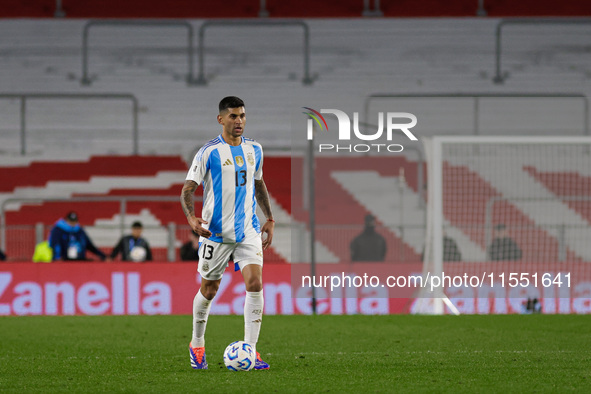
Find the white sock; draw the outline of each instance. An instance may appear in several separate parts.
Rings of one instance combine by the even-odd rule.
[[[246,296],[244,308],[245,332],[245,337],[244,341],[252,346],[256,350],[256,345],[259,336],[262,320],[264,303],[263,292],[262,290],[258,292],[246,292]]]
[[[193,302],[193,329],[191,345],[195,348],[196,347],[204,347],[204,336],[207,322],[212,300],[207,300],[199,290],[196,295]]]

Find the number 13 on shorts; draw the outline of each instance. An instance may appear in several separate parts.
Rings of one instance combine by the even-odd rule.
[[[199,266],[198,270],[201,276],[207,280],[217,280],[221,279],[232,255],[234,256],[234,263],[238,263],[241,268],[246,265],[251,264],[263,265],[263,257],[261,241],[261,237],[258,233],[253,236],[247,236],[244,241],[237,243],[227,243],[227,244],[215,242],[208,239],[204,239],[201,244],[199,251]]]
[[[211,245],[203,244],[202,250],[203,250],[201,258],[204,260],[211,260],[213,256],[214,247]]]

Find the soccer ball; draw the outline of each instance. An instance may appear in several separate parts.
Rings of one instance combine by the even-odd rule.
[[[241,341],[237,341],[232,343],[225,349],[223,359],[227,368],[232,371],[249,371],[254,368],[255,364],[256,356],[254,349],[248,343]]]
[[[144,247],[140,246],[135,246],[131,249],[130,253],[130,257],[133,262],[142,262],[146,259],[147,253],[146,249]]]

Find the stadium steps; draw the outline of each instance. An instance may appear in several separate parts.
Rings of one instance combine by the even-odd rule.
[[[591,230],[587,221],[579,214],[555,198],[551,191],[524,170],[525,165],[532,160],[517,157],[511,160],[510,166],[515,169],[508,174],[501,175],[493,173],[485,160],[479,167],[479,173],[486,179],[498,190],[502,191],[504,197],[511,198],[523,197],[526,190],[526,196],[534,195],[540,198],[547,198],[549,201],[512,201],[512,204],[532,222],[537,226],[544,229],[545,233],[549,234],[553,241],[559,238],[558,227],[564,223],[568,224],[565,239],[568,249],[576,255],[578,259],[582,258],[587,261],[591,258],[591,249],[588,242],[581,242],[581,240],[587,240],[591,238]],[[544,248],[548,248],[548,243],[543,243]],[[544,157],[547,162],[553,158]]]
[[[371,172],[337,172],[332,175],[363,205],[370,208],[373,215],[381,218],[387,229],[395,233],[397,237],[402,238],[399,227],[400,223],[400,209],[403,209],[403,223],[414,227],[405,229],[403,241],[412,247],[416,255],[421,256],[424,250],[425,238],[425,208],[419,205],[420,196],[403,182],[403,204],[401,208],[399,198],[394,198],[400,195],[400,177],[384,177]],[[461,252],[463,261],[486,261],[486,252],[481,246],[474,242],[458,228],[454,226],[446,220],[444,224],[446,234],[456,241]],[[359,185],[374,185],[367,187],[359,187]],[[385,195],[393,198],[384,198]],[[393,253],[400,253],[399,250]]]
[[[270,200],[274,216],[276,223],[272,247],[265,252],[274,253],[280,257],[277,261],[286,261],[292,263],[310,262],[309,241],[310,235],[304,223],[297,222],[281,204],[278,204],[273,194],[270,193]],[[332,263],[340,261],[332,251],[319,240],[315,243],[317,258],[319,262],[326,263]],[[265,217],[259,207],[257,213],[258,217],[263,221]],[[299,249],[291,249],[294,244],[301,245]],[[292,244],[292,240],[298,238],[298,242]],[[284,177],[283,182],[289,179]]]
[[[207,141],[218,128],[215,118],[215,103],[219,101],[219,91],[230,90],[245,97],[249,111],[248,133],[267,148],[284,147],[293,138],[285,120],[290,118],[290,108],[302,105],[317,107],[338,97],[339,108],[349,113],[361,110],[366,95],[380,90],[407,93],[464,91],[505,92],[528,91],[588,93],[591,89],[585,63],[588,56],[585,49],[589,29],[584,27],[552,28],[516,28],[508,33],[503,67],[512,74],[504,86],[493,85],[495,19],[443,19],[433,20],[356,19],[352,20],[309,20],[312,37],[311,72],[319,76],[313,86],[301,86],[302,63],[299,31],[274,29],[271,36],[268,29],[240,29],[240,37],[252,47],[250,53],[228,45],[238,30],[218,29],[208,38],[206,68],[211,83],[206,87],[187,88],[182,77],[186,72],[186,60],[182,52],[184,36],[180,29],[97,28],[91,40],[90,73],[98,78],[91,86],[80,86],[80,39],[84,20],[7,20],[0,24],[0,34],[7,38],[0,45],[0,76],[5,91],[92,92],[131,92],[138,97],[142,109],[140,115],[142,153],[166,153],[188,155],[198,146]],[[28,118],[31,151],[38,152],[83,149],[109,149],[127,154],[131,148],[129,140],[130,121],[128,104],[100,102],[65,103],[32,101]],[[431,122],[429,113],[441,103],[422,102],[412,105],[420,117],[420,136],[438,133],[469,133],[473,124],[470,113],[466,113],[466,122],[459,121],[456,113],[449,111]],[[492,112],[486,114],[481,133],[496,132],[550,133],[555,132],[534,116],[520,122],[502,120]],[[9,152],[18,152],[19,102],[0,100],[0,114],[3,118],[1,145]],[[572,116],[563,126],[570,133],[580,132],[578,118]],[[90,145],[83,140],[99,135]],[[57,139],[63,140],[63,144],[51,143]],[[197,28],[201,21],[190,21]],[[105,139],[105,128],[111,130]]]
[[[127,176],[151,176],[161,171],[186,171],[186,165],[179,156],[94,156],[83,162],[54,161],[32,162],[26,166],[8,166],[0,167],[0,175],[3,181],[0,188],[1,193],[11,192],[15,193],[15,188],[46,187],[49,181],[77,181],[88,180],[92,176],[107,176],[116,177],[123,173]],[[56,185],[56,187],[62,187],[67,185]]]
[[[531,185],[533,180],[519,174],[522,165],[514,161],[507,160],[507,170],[496,174],[491,169],[491,164],[482,159],[477,163],[461,163],[461,159],[454,159],[451,163],[445,162],[443,171],[449,175],[445,177],[443,188],[448,192],[444,196],[444,207],[445,215],[456,227],[460,228],[474,240],[486,248],[485,232],[486,204],[493,197],[514,198],[519,190],[534,190],[547,195],[547,190],[538,190],[540,185]],[[523,250],[523,261],[557,261],[559,248],[556,234],[542,229],[541,224],[549,224],[545,209],[555,209],[557,206],[541,206],[544,204],[501,201],[495,205],[492,215],[492,225],[499,223],[506,223],[510,235]],[[569,243],[566,257],[570,261],[580,261],[578,249],[572,249]],[[565,220],[570,224],[570,218],[566,215]],[[527,189],[530,185],[536,189]]]
[[[164,228],[170,221],[186,228],[186,219],[179,206],[178,199],[186,171],[186,166],[180,157],[113,157],[92,157],[85,161],[71,162],[32,162],[24,167],[5,165],[1,170],[12,177],[18,177],[23,173],[37,173],[38,177],[33,183],[39,186],[21,186],[25,181],[18,179],[12,180],[12,191],[1,194],[3,198],[67,198],[81,196],[170,196],[176,198],[173,202],[143,201],[131,201],[126,204],[125,233],[134,219],[144,222],[146,238],[150,240],[155,256],[166,259],[167,234]],[[64,201],[39,204],[10,204],[6,216],[8,225],[19,229],[8,235],[8,239],[16,242],[17,248],[8,247],[9,255],[27,257],[34,243],[34,229],[22,227],[42,222],[48,229],[69,210],[76,210],[79,214],[81,224],[86,228],[96,244],[106,250],[114,245],[122,234],[119,202],[78,202]],[[276,164],[273,157],[267,157],[268,177],[273,179],[273,174],[283,175],[283,183],[280,177],[272,181],[278,190],[289,190],[289,161],[281,157]],[[277,237],[273,246],[265,252],[265,259],[270,262],[287,262],[290,258],[290,252],[286,245],[290,241],[289,228],[285,228],[286,237]],[[286,195],[283,204],[272,201],[280,223],[289,223],[289,212],[282,210],[281,205],[289,207],[290,197]],[[188,232],[179,230],[183,237],[177,238],[185,241],[188,237]],[[158,171],[163,168],[176,169],[181,171]],[[53,182],[54,173],[59,180]],[[198,212],[201,205],[195,204]],[[23,238],[17,242],[14,237]],[[202,195],[201,187],[197,195]]]
[[[373,171],[333,171],[331,175],[360,205],[365,207],[377,220],[380,224],[382,236],[386,239],[388,249],[385,261],[419,261],[424,245],[424,225],[425,211],[418,208],[418,194],[409,195],[410,190],[404,186],[403,199],[400,198],[400,177],[382,177]],[[360,224],[354,231],[352,239],[364,229]],[[404,225],[416,226],[416,228],[405,228],[403,233],[400,227]],[[411,253],[409,257],[405,243],[411,246]],[[402,206],[403,210],[401,219],[401,210]],[[400,201],[404,201],[401,207]]]
[[[542,171],[532,167],[524,167],[525,172],[526,171],[539,182],[540,182],[557,197],[576,197],[589,198],[591,189],[591,178],[580,173],[571,171],[567,172],[557,171],[550,172]],[[591,201],[582,199],[576,200],[563,199],[562,202],[567,205],[573,210],[583,217],[589,223],[591,223]]]
[[[93,176],[87,182],[83,181],[58,182],[48,181],[45,187],[28,187],[16,188],[13,193],[4,193],[3,198],[56,198],[67,199],[82,192],[86,194],[90,192],[94,195],[103,195],[113,188],[134,186],[134,195],[142,195],[141,188],[146,187],[151,189],[157,186],[163,186],[163,193],[170,189],[170,185],[185,177],[186,172],[162,171],[151,177],[145,176],[141,177],[127,176],[121,173],[118,177]],[[46,211],[46,207],[38,207],[37,212],[29,211],[28,207],[14,211],[21,203],[10,204],[7,219],[9,224],[18,224],[31,223],[31,219],[43,222],[47,220],[46,214],[55,215],[55,211],[51,212]],[[57,207],[65,207],[64,213],[74,208],[65,208],[69,205],[81,208],[90,205],[94,206],[87,214],[93,220],[103,217],[106,213],[111,212],[110,216],[120,210],[118,202],[84,203],[75,203],[66,202],[62,203],[47,203],[42,205],[52,204]],[[156,208],[169,206],[170,202],[128,202],[127,207],[129,212],[137,212],[139,207],[149,205]]]
[[[350,252],[349,245],[352,239],[362,231],[365,216],[371,212],[372,208],[364,201],[356,200],[342,184],[354,183],[357,176],[363,176],[367,170],[373,170],[386,175],[397,175],[400,167],[404,166],[409,182],[409,186],[416,191],[416,166],[402,158],[394,159],[386,157],[368,157],[363,160],[350,160],[346,158],[334,157],[319,157],[316,164],[316,229],[318,240],[328,247],[337,256],[340,261],[350,261]],[[400,256],[404,256],[405,261],[420,261],[420,253],[416,253],[412,247],[402,242],[396,234],[387,230],[383,234],[387,240],[388,248],[387,261],[400,261]],[[295,219],[304,223],[308,223],[307,210],[298,210],[292,214]],[[297,178],[291,182],[293,187],[301,191],[302,179],[302,168],[293,174]],[[349,172],[354,179],[346,180],[339,179],[339,174]],[[375,216],[379,223],[389,225],[391,223],[384,223],[383,212]],[[376,196],[384,198],[385,190],[375,191]],[[299,193],[296,192],[297,204],[301,204]],[[303,162],[297,161],[298,166]]]
[[[292,188],[291,181],[291,158],[288,156],[274,156],[270,157],[265,157],[263,165],[263,178],[270,194],[273,196],[275,204],[273,206],[280,206],[287,214],[291,214],[291,192]]]
[[[347,112],[361,111],[363,100],[368,93],[387,90],[407,93],[464,91],[507,92],[532,91],[590,93],[589,73],[586,69],[588,28],[529,29],[516,28],[507,35],[503,64],[512,75],[504,86],[492,85],[495,19],[385,20],[358,20],[308,20],[313,38],[311,71],[319,76],[314,86],[301,86],[301,39],[290,31],[260,29],[240,30],[241,37],[254,49],[248,53],[227,44],[237,31],[221,29],[208,39],[206,68],[210,83],[208,87],[188,88],[181,79],[186,70],[186,60],[181,52],[185,36],[175,28],[170,30],[125,28],[97,30],[92,39],[90,73],[98,78],[91,86],[80,87],[80,40],[84,20],[2,20],[0,32],[5,39],[0,44],[0,77],[5,91],[32,91],[96,93],[107,92],[133,92],[140,100],[141,153],[169,153],[189,157],[200,144],[212,138],[219,128],[214,116],[220,91],[231,90],[248,101],[249,114],[248,133],[267,148],[285,147],[293,137],[289,124],[290,108],[302,105],[317,107],[338,98],[339,108]],[[127,104],[31,102],[28,120],[31,154],[37,157],[47,154],[59,160],[65,149],[71,156],[76,152],[108,149],[129,153],[129,109]],[[19,102],[0,99],[0,144],[5,153],[18,152]],[[453,134],[468,132],[472,126],[462,129],[455,111],[448,111],[433,122],[419,111],[434,109],[438,104],[418,104],[421,137],[443,131]],[[548,133],[544,121],[534,119],[518,124],[498,119],[494,111],[486,116],[494,120],[494,133]],[[288,211],[287,193],[280,192],[275,200]],[[577,126],[574,115],[565,128],[573,133]],[[354,206],[355,215],[362,221],[364,210]],[[271,180],[280,177],[269,174],[270,192],[275,193]],[[483,126],[482,134],[492,131]],[[196,28],[202,22],[191,21]],[[516,105],[516,113],[524,106]],[[269,37],[271,44],[260,37]]]

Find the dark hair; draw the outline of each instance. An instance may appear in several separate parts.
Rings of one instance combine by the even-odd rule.
[[[131,228],[143,228],[143,226],[141,222],[140,221],[136,221],[132,223]]]
[[[244,101],[239,98],[235,96],[229,96],[222,99],[219,104],[219,111],[220,113],[225,110],[231,108],[237,108],[245,106]]]
[[[501,231],[506,229],[506,225],[502,223],[500,223],[496,225],[495,228],[496,231]]]
[[[78,215],[75,211],[71,211],[67,213],[65,217],[68,220],[74,222],[78,222]]]

